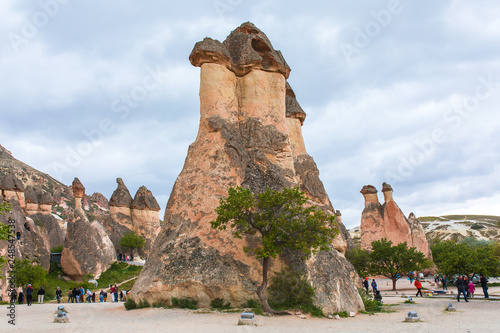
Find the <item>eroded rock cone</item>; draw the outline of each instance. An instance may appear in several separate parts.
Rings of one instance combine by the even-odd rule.
[[[192,64],[201,67],[200,100],[200,125],[196,141],[190,146],[184,167],[175,184],[166,208],[163,228],[157,238],[143,270],[132,290],[132,297],[151,301],[178,298],[192,298],[198,300],[200,306],[209,306],[213,298],[221,298],[238,305],[256,297],[256,290],[261,281],[261,262],[243,252],[243,247],[252,244],[252,238],[234,239],[229,231],[218,231],[211,229],[210,222],[216,218],[214,210],[219,205],[219,198],[227,195],[229,187],[242,186],[259,193],[268,187],[274,190],[299,186],[310,199],[310,203],[322,208],[331,214],[335,213],[321,181],[315,162],[306,152],[300,127],[305,118],[286,79],[290,71],[280,52],[275,50],[265,35],[251,23],[245,23],[230,34],[223,43],[208,38],[196,44],[190,58]],[[316,303],[327,312],[356,311],[364,308],[355,284],[359,279],[353,267],[343,256],[349,236],[340,223],[342,233],[336,238],[331,251],[323,252],[305,261],[290,252],[271,262],[271,271],[276,272],[286,265],[291,265],[306,272],[312,285],[316,290]]]
[[[388,184],[383,182],[382,191],[384,195],[384,204],[379,204],[376,187],[369,185],[365,185],[361,191],[365,199],[365,207],[362,213],[360,228],[361,238],[361,248],[370,250],[373,241],[385,238],[396,244],[407,242],[409,247],[416,247],[417,250],[425,254],[427,258],[432,259],[432,255],[422,226],[412,212],[409,219],[407,219],[393,198],[393,188]]]

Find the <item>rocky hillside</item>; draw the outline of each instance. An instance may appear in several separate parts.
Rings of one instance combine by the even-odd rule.
[[[500,216],[472,215],[447,215],[438,217],[431,216],[421,217],[418,219],[421,221],[426,233],[427,238],[430,240],[436,238],[447,240],[452,240],[457,241],[466,237],[473,237],[479,240],[495,240],[500,241]]]
[[[443,216],[426,216],[418,218],[420,221],[425,231],[427,239],[430,240],[437,238],[444,240],[449,240],[458,241],[466,237],[473,237],[479,240],[493,240],[500,241],[500,216],[474,215],[447,215]],[[360,226],[349,229],[349,232],[355,244],[359,244],[360,238]]]
[[[38,170],[16,159],[9,150],[0,145],[0,179],[10,172],[12,173],[23,183],[24,187],[30,186],[41,189],[43,192],[47,192],[51,194],[54,200],[54,204],[52,207],[52,213],[56,214],[64,220],[68,220],[72,216],[75,205],[75,201],[70,187],[53,178],[49,175]],[[91,220],[97,218],[101,220],[105,217],[109,215],[109,210],[108,201],[101,193],[95,193],[90,196],[87,194],[83,200],[83,207]]]

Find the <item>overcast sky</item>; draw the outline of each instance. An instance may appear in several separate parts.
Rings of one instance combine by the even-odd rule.
[[[183,166],[188,147],[196,138],[199,120],[199,69],[190,65],[188,57],[195,43],[207,36],[223,41],[228,34],[243,22],[250,21],[267,34],[275,48],[281,50],[292,71],[289,80],[307,117],[302,129],[308,153],[316,160],[323,183],[335,208],[341,210],[347,228],[359,225],[364,202],[360,191],[363,185],[372,184],[380,190],[384,180],[393,186],[395,200],[406,215],[413,211],[417,216],[467,213],[500,215],[500,2],[494,0],[422,1],[400,0],[374,1],[261,1],[239,0],[193,1],[128,0],[88,1],[51,0],[29,1],[2,0],[0,4],[0,143],[18,159],[68,184],[78,176],[89,194],[100,192],[109,198],[116,187],[115,178],[122,177],[132,194],[142,185],[148,186],[164,209],[175,180]]]

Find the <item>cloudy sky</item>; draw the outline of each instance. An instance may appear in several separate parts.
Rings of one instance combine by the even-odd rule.
[[[403,0],[323,1],[282,1],[218,0],[203,1],[117,0],[100,1],[52,0],[28,1],[5,0],[0,2],[0,143],[22,161],[68,184],[77,176],[86,185],[87,193],[100,192],[109,198],[116,186],[115,179],[121,176],[133,194],[143,184],[153,192],[161,206],[165,207],[174,182],[182,168],[188,147],[196,137],[199,119],[199,69],[191,66],[188,57],[195,43],[208,36],[222,41],[234,28],[249,20],[266,33],[276,49],[281,50],[292,70],[289,80],[307,116],[303,131],[307,150],[318,164],[320,175],[335,208],[342,211],[344,223],[349,227],[358,226],[364,204],[360,189],[367,183],[380,189],[384,180],[393,186],[395,200],[406,215],[413,211],[417,216],[467,213],[500,215],[500,42],[500,3],[494,0],[420,1]]]

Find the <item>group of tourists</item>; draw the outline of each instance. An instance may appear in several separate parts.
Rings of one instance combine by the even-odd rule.
[[[123,253],[119,252],[117,254],[117,260],[120,261],[133,261],[134,259],[133,254],[130,255],[130,256],[122,254]]]
[[[82,287],[77,288],[70,288],[68,292],[68,303],[84,303],[85,301],[89,303],[96,303],[96,293]],[[10,294],[11,298],[10,302],[15,304],[17,301],[20,306],[26,301],[27,306],[31,306],[33,301],[33,288],[30,283],[24,292],[22,286],[18,292],[15,288]],[[112,302],[125,301],[127,296],[127,292],[124,293],[121,289],[120,291],[116,284],[113,286],[109,286],[110,290],[111,300]],[[38,297],[38,304],[43,304],[45,293],[44,287],[40,287],[37,293]],[[99,296],[99,302],[106,302],[107,300],[108,293],[101,289]],[[62,291],[58,285],[55,293],[58,304],[62,302]]]
[[[462,276],[458,276],[455,282],[455,286],[457,287],[458,292],[457,301],[460,302],[460,295],[463,294],[464,301],[468,302],[468,298],[474,298],[475,288],[473,281],[466,275]],[[483,290],[484,296],[485,298],[489,298],[488,289],[488,280],[481,273],[479,281]]]
[[[472,277],[465,275],[461,275],[456,278],[455,285],[458,290],[457,300],[460,301],[460,295],[463,294],[463,297],[467,303],[469,298],[474,297],[475,292],[476,288],[472,280]],[[419,277],[411,272],[408,278],[410,281],[414,281],[414,285],[417,289],[416,297],[420,296],[423,297],[422,290],[422,283]],[[485,298],[489,298],[488,289],[488,281],[486,277],[481,274],[479,279]],[[434,275],[434,280],[437,287],[441,281],[443,290],[448,290],[448,280],[445,274],[440,278],[436,275]],[[373,292],[374,297],[377,298],[379,293],[377,285],[375,279],[372,279],[371,285]],[[363,278],[362,283],[364,288],[368,293],[369,289],[369,282],[368,278]]]
[[[33,288],[30,283],[24,292],[23,289],[24,288],[20,287],[18,292],[15,288],[10,294],[11,298],[10,302],[15,304],[17,300],[19,305],[24,304],[25,298],[26,300],[26,305],[31,306],[33,302]],[[45,290],[41,286],[37,293],[38,299],[38,304],[43,304],[44,297],[45,293]]]

